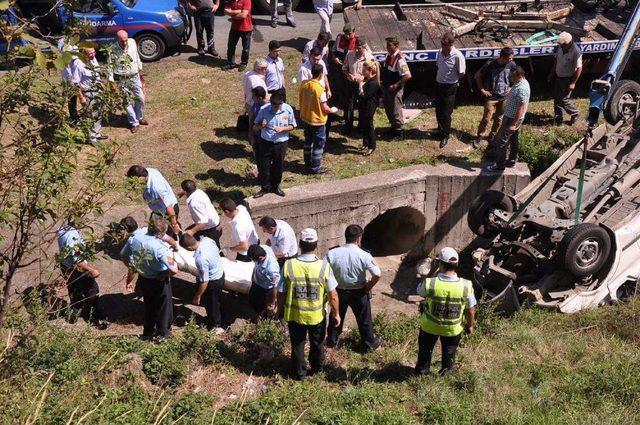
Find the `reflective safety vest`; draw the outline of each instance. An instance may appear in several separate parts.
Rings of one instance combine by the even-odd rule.
[[[319,259],[315,261],[304,261],[294,258],[286,261],[284,268],[285,294],[284,317],[286,321],[291,321],[305,325],[317,325],[325,319],[326,283],[330,276],[330,268],[327,262]]]
[[[463,330],[463,316],[464,310],[467,304],[467,300],[473,290],[471,282],[462,278],[457,281],[449,281],[443,280],[438,277],[427,278],[425,285],[426,294],[425,305],[421,317],[421,327],[423,331],[434,335],[447,336],[455,336],[460,334]]]

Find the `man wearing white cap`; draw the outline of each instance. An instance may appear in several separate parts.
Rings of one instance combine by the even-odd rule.
[[[435,277],[426,278],[417,288],[417,294],[426,298],[421,307],[421,328],[419,334],[419,346],[418,359],[415,369],[415,373],[421,375],[430,375],[430,368],[432,352],[438,339],[440,339],[442,350],[442,364],[439,374],[443,375],[453,372],[455,368],[455,354],[460,341],[463,329],[470,333],[474,330],[476,300],[471,282],[458,276],[456,272],[459,261],[458,253],[452,247],[445,247],[438,254],[436,258],[439,262],[439,274]],[[463,317],[467,318],[463,326]]]
[[[555,76],[554,93],[554,121],[557,126],[563,124],[563,112],[565,112],[571,117],[567,125],[573,125],[579,116],[579,111],[571,102],[570,97],[581,74],[582,70],[582,54],[579,48],[573,41],[572,35],[566,32],[561,32],[557,38],[558,48],[554,60],[554,64],[548,77],[550,83]]]
[[[288,323],[291,346],[291,355],[293,377],[302,380],[307,376],[307,369],[304,356],[305,344],[308,334],[310,346],[309,357],[310,370],[309,375],[322,371],[325,361],[323,344],[326,332],[326,302],[330,303],[332,324],[338,327],[340,323],[340,318],[338,305],[337,284],[329,264],[324,260],[318,258],[316,252],[318,239],[317,232],[313,229],[308,228],[301,231],[299,243],[301,254],[294,258],[289,259],[285,262],[278,290],[279,294],[278,301],[279,308],[284,307],[284,318]]]

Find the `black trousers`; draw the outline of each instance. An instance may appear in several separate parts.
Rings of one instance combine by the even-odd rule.
[[[215,241],[219,249],[220,247],[219,241],[222,234],[222,225],[215,226],[216,227],[199,231],[194,233],[194,237],[199,240],[201,236],[205,236]],[[193,225],[188,226],[186,230],[193,228],[196,224],[191,224]]]
[[[354,119],[354,110],[355,110],[358,97],[359,85],[356,83],[351,82],[347,80],[345,83],[345,95],[343,104],[344,108],[345,130],[350,132],[353,128]],[[359,119],[362,120],[361,116]]]
[[[194,17],[198,50],[202,50],[206,49],[211,51],[215,48],[214,33],[214,13],[208,8],[204,8],[196,11]],[[205,43],[204,33],[206,33],[206,41]]]
[[[143,337],[151,338],[156,336],[167,337],[171,337],[171,327],[173,320],[173,307],[171,281],[170,278],[157,279],[147,278],[139,275],[138,280],[142,291],[145,311],[144,314]]]
[[[286,101],[286,89],[284,86],[279,89],[275,90],[270,90],[267,92],[271,95],[277,94],[281,94],[283,96],[284,100],[285,103]]]
[[[99,288],[95,278],[85,272],[72,268],[67,268],[63,265],[61,269],[67,280],[67,288],[70,301],[71,318],[74,319],[79,315],[89,322],[92,322],[103,318],[101,313],[98,307],[97,300],[99,292]]]
[[[374,117],[366,115],[362,109],[359,114],[359,128],[362,133],[363,137],[363,146],[364,146],[370,149],[376,149],[376,139],[374,123]]]
[[[418,343],[419,347],[418,352],[418,360],[415,369],[416,373],[423,374],[428,374],[429,372],[433,350],[438,339],[440,339],[442,350],[442,365],[440,371],[441,372],[454,368],[456,351],[461,338],[461,334],[449,337],[430,334],[425,332],[421,329],[419,333]]]
[[[247,262],[251,262],[252,260],[245,254],[237,253],[236,256],[236,261]]]
[[[451,116],[455,107],[455,102],[458,85],[457,83],[453,84],[443,84],[437,83],[435,103],[436,115],[439,130],[441,131],[444,136],[449,136],[451,131]]]
[[[329,344],[335,345],[343,329],[344,320],[346,316],[347,310],[350,307],[356,319],[360,334],[362,346],[373,347],[374,338],[373,323],[371,313],[370,293],[363,288],[360,289],[348,290],[338,288],[337,290],[339,301],[339,313],[341,320],[340,326],[335,327],[332,318],[329,322],[329,326],[327,339]]]
[[[324,367],[325,359],[323,343],[325,338],[326,321],[324,319],[319,325],[303,325],[292,321],[288,322],[288,326],[291,344],[291,353],[292,369],[294,376],[300,379],[305,377],[307,373],[307,368],[305,362],[305,346],[307,335],[310,343],[309,358],[309,362],[312,372],[320,371]]]
[[[79,117],[77,103],[77,96],[72,96],[69,98],[68,105],[69,115],[71,120],[74,121],[78,120]]]
[[[242,42],[241,64],[246,66],[248,64],[251,41],[252,31],[241,31],[230,29],[228,40],[227,53],[227,59],[229,64],[235,65],[235,50],[239,40],[243,41]]]
[[[223,272],[222,277],[216,280],[209,281],[206,289],[201,298],[201,302],[207,313],[207,318],[206,322],[208,331],[217,327],[221,327],[223,323],[223,314],[222,314],[220,302],[225,281],[225,276]]]
[[[261,138],[256,141],[256,157],[258,169],[258,177],[259,183],[262,189],[267,191],[274,190],[279,187],[282,179],[283,169],[288,142],[272,143]]]
[[[251,306],[260,318],[272,318],[270,313],[268,313],[266,309],[268,305],[274,301],[272,295],[273,289],[266,289],[252,282],[249,293],[249,301]]]

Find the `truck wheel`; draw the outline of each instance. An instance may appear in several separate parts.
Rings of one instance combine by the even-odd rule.
[[[610,236],[604,228],[592,223],[581,223],[568,230],[565,234],[558,247],[557,258],[560,266],[564,267],[569,273],[578,278],[585,277],[597,273],[602,267],[610,254],[611,246]]]
[[[499,209],[512,213],[515,209],[515,203],[512,198],[502,192],[493,190],[488,190],[474,200],[470,206],[467,217],[468,225],[472,232],[479,236],[490,239],[496,236],[500,230],[491,224],[488,219],[492,210]]]
[[[165,41],[158,35],[151,33],[144,33],[135,37],[136,43],[137,41],[139,55],[142,61],[147,62],[157,61],[163,57],[166,49]]]
[[[627,102],[637,102],[640,97],[640,84],[631,80],[621,80],[616,83],[612,89],[612,93],[608,103],[605,108],[604,115],[606,121],[613,125],[622,119],[628,120],[633,118],[636,112],[634,107],[628,105]]]
[[[597,1],[595,0],[573,0],[573,4],[579,9],[582,11],[587,12],[591,12],[595,10],[597,6]]]
[[[257,8],[259,13],[267,14],[270,15],[270,0],[253,0],[253,5]],[[296,10],[301,0],[291,0],[292,4],[292,10]],[[282,2],[278,0],[278,8],[279,12],[284,12],[284,7]]]

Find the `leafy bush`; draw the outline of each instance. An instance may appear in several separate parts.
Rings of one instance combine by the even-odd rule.
[[[552,128],[542,133],[537,129],[529,127],[525,127],[522,132],[520,138],[519,151],[520,160],[528,164],[534,178],[543,172],[571,145],[579,140],[582,135],[567,128]]]
[[[143,353],[143,370],[146,377],[154,384],[162,386],[175,387],[179,385],[185,380],[187,372],[187,362],[181,355],[179,346],[172,341],[170,341],[162,344],[152,345]]]
[[[417,314],[412,316],[402,314],[392,317],[386,313],[380,313],[375,316],[373,320],[374,324],[374,330],[377,335],[382,337],[385,343],[392,345],[397,345],[405,343],[409,339],[417,340],[417,336],[419,327],[419,317]]]

